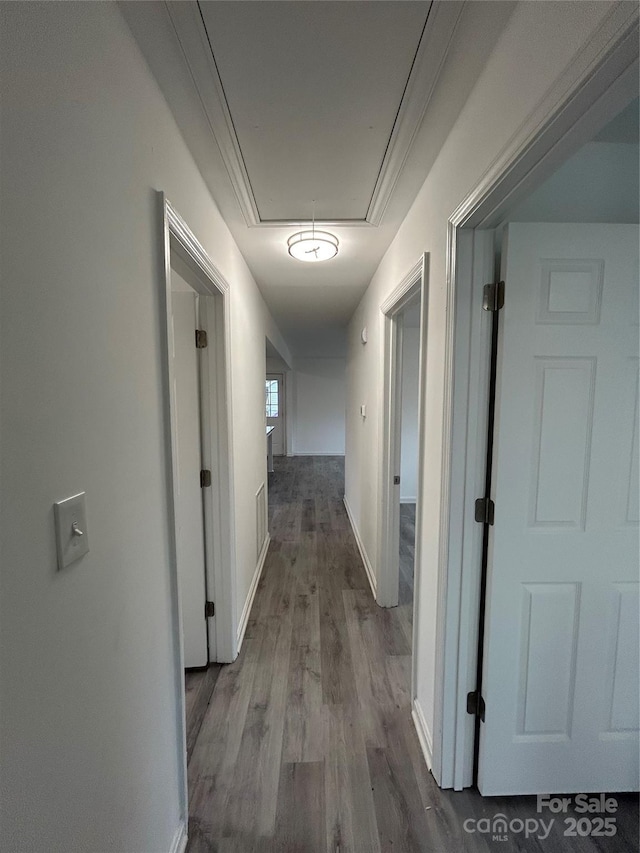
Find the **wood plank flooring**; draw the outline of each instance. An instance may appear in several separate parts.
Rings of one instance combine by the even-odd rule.
[[[222,667],[197,736],[189,764],[189,853],[448,853],[470,851],[569,851],[610,853],[637,850],[637,796],[619,796],[618,833],[614,838],[564,838],[564,824],[557,820],[547,840],[512,833],[507,841],[492,841],[491,835],[465,832],[463,822],[504,812],[509,820],[536,818],[535,797],[481,798],[476,791],[440,791],[425,766],[409,711],[412,573],[408,572],[412,514],[403,510],[405,565],[401,573],[400,607],[383,611],[374,603],[343,505],[343,459],[326,457],[276,458],[269,489],[271,544],[238,661]]]
[[[400,504],[400,521],[399,604],[395,611],[395,617],[399,622],[410,645],[412,644],[413,608],[414,567],[415,545],[415,520],[416,504],[404,504]]]
[[[210,701],[221,666],[220,664],[213,663],[205,670],[190,670],[185,673],[186,722],[187,760],[190,760],[208,705]]]

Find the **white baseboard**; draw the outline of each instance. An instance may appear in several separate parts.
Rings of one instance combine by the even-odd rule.
[[[432,737],[425,720],[423,712],[417,698],[414,698],[413,702],[412,717],[425,761],[429,770],[432,771],[433,761],[433,750]]]
[[[185,822],[181,821],[180,825],[176,831],[169,853],[183,853],[186,849],[188,837]]]
[[[345,507],[356,541],[365,569],[374,598],[376,600],[377,592],[377,585],[374,573],[368,556],[355,521],[346,496],[344,496],[343,500]]]
[[[403,504],[416,504],[417,502],[417,498],[415,497],[402,497],[401,495],[400,499],[400,503]]]
[[[237,652],[239,653],[246,629],[249,617],[266,558],[270,542],[270,534],[267,533],[249,590],[237,631]]]
[[[338,456],[342,457],[346,455],[344,451],[299,451],[297,450],[291,455],[296,456]]]

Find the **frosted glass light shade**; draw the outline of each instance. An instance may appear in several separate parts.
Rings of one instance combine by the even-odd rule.
[[[290,237],[287,242],[289,254],[296,259],[307,262],[317,262],[331,259],[337,255],[339,242],[336,236],[328,232],[316,230],[306,230],[297,232]]]

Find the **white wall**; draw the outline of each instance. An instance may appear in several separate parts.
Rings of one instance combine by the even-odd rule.
[[[312,328],[305,328],[297,329],[291,328],[283,330],[294,357],[309,358],[347,358],[347,328],[335,326],[330,328],[319,325]]]
[[[2,82],[2,317],[0,362],[2,370],[1,643],[1,785],[0,848],[7,851],[162,853],[170,851],[179,822],[177,719],[168,530],[161,355],[161,246],[156,190],[164,189],[230,283],[238,608],[239,616],[256,566],[254,494],[267,475],[264,448],[265,335],[288,351],[115,4],[100,3],[0,3]],[[56,570],[52,503],[83,489],[87,494],[90,554],[61,573]]]
[[[640,199],[638,191],[640,177],[639,164],[639,148],[637,144],[627,143],[599,142],[595,141],[585,145],[525,200],[509,213],[509,221],[536,222],[571,222],[638,223]]]
[[[421,472],[424,500],[421,508],[423,536],[421,555],[419,595],[420,617],[415,651],[417,668],[416,695],[425,721],[428,745],[441,734],[434,730],[435,638],[438,594],[437,582],[441,493],[446,308],[445,293],[447,221],[450,215],[483,175],[611,8],[610,3],[586,2],[575,3],[519,2],[390,248],[385,255],[351,321],[349,332],[346,451],[346,496],[366,552],[377,575],[378,477],[379,436],[382,371],[380,306],[425,251],[430,253],[424,466]],[[364,348],[360,342],[360,328],[369,328],[369,342]],[[359,414],[360,403],[366,403],[368,415],[364,421]]]
[[[418,385],[420,329],[412,327],[405,327],[403,331],[402,366],[403,373],[402,378],[401,463],[401,502],[415,502],[417,498],[418,470]]]
[[[345,429],[346,358],[310,357],[294,358],[292,369],[280,358],[266,357],[266,373],[280,373],[284,375],[285,393],[286,455],[344,455]]]
[[[266,356],[266,373],[283,373],[291,369],[289,367],[282,359],[276,357],[272,357]]]
[[[345,406],[346,384],[346,360],[342,358],[295,358],[293,375],[293,455],[343,455],[345,451]]]

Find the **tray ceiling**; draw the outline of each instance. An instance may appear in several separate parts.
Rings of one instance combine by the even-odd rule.
[[[371,4],[336,2],[219,3],[200,0],[199,9],[231,123],[234,145],[244,166],[259,222],[307,220],[312,217],[312,199],[318,220],[366,220],[428,15],[430,2],[378,2]]]
[[[427,175],[515,5],[511,0],[488,2],[401,0],[348,0],[339,3],[320,0],[226,0],[127,2],[118,3],[163,93],[188,146],[279,327],[297,355],[326,341],[327,355],[336,352],[336,332],[347,323]],[[287,255],[287,239],[312,219],[314,198],[316,225],[325,225],[341,242],[338,256],[325,264],[302,264]]]
[[[433,3],[426,0],[377,0],[373,2],[334,2],[330,0],[286,2],[200,0],[200,2],[168,2],[167,9],[221,154],[246,224],[252,226],[311,221],[379,226],[424,116],[462,6],[456,2],[439,9],[439,25],[431,26]]]

